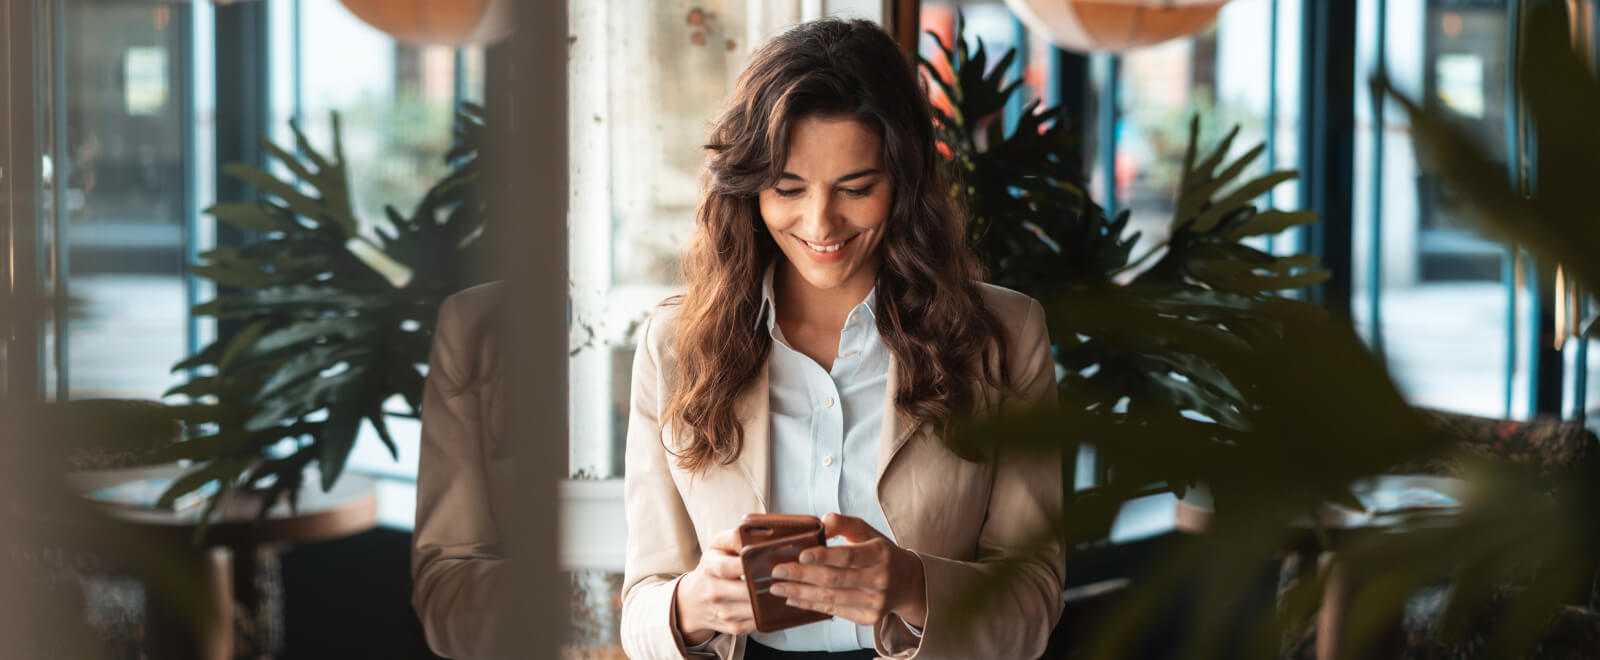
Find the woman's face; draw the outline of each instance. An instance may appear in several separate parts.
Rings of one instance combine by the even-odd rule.
[[[863,285],[863,293],[876,280],[880,243],[893,198],[892,185],[882,159],[880,138],[865,124],[851,117],[808,116],[793,123],[788,139],[788,154],[779,183],[759,193],[759,208],[767,229],[791,264],[808,284],[820,290]]]

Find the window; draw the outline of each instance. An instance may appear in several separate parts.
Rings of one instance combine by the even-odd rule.
[[[1210,148],[1237,125],[1239,132],[1230,150],[1235,157],[1264,142],[1268,151],[1242,177],[1298,167],[1297,142],[1300,47],[1299,42],[1299,0],[1238,0],[1223,7],[1212,26],[1192,36],[1116,55],[1094,54],[1095,95],[1111,94],[1110,104],[1099,104],[1115,114],[1096,139],[1096,166],[1090,175],[1092,193],[1105,207],[1131,213],[1130,229],[1142,233],[1134,255],[1144,255],[1167,237],[1192,117],[1201,119],[1200,148]],[[1297,181],[1278,186],[1261,203],[1281,208],[1297,207]],[[1278,252],[1294,251],[1299,242],[1296,229],[1259,246]]]
[[[198,341],[187,312],[195,292],[184,268],[197,239],[198,171],[208,165],[196,147],[198,136],[210,126],[208,114],[199,111],[194,90],[196,55],[189,48],[206,35],[205,10],[190,5],[132,4],[88,0],[47,5],[57,16],[58,59],[38,69],[49,91],[51,113],[39,144],[44,154],[41,238],[50,249],[46,267],[57,303],[46,329],[46,391],[58,398],[120,397],[153,399],[179,380],[168,368],[188,354]]]
[[[621,478],[636,330],[654,306],[680,288],[678,259],[692,232],[705,133],[753,49],[784,27],[825,14],[876,19],[881,9],[879,2],[771,2],[752,0],[612,0],[571,5],[573,43],[569,115],[572,170],[569,228],[572,279],[571,473],[591,478]]]
[[[1376,114],[1364,77],[1383,63],[1398,86],[1424,101],[1449,108],[1504,159],[1508,152],[1511,16],[1506,0],[1432,0],[1422,3],[1368,2],[1359,8],[1356,121],[1355,246],[1353,312],[1369,343],[1387,359],[1393,376],[1409,399],[1420,405],[1494,417],[1530,414],[1528,357],[1517,355],[1530,331],[1519,322],[1531,317],[1529,289],[1518,287],[1525,277],[1514,272],[1518,261],[1505,246],[1489,239],[1465,215],[1453,191],[1417,168],[1405,116],[1392,106]]]

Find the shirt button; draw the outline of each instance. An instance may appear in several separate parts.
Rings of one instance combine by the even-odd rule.
[[[829,397],[824,399],[823,404],[824,408],[832,408],[835,402],[833,398]]]
[[[859,319],[859,313],[852,313],[848,320],[851,323],[856,323]]]
[[[822,460],[822,464],[826,467],[832,466],[833,462],[833,457],[830,455],[825,455]]]
[[[844,357],[846,358],[854,356],[858,352],[854,350],[850,350],[840,355],[840,357]]]

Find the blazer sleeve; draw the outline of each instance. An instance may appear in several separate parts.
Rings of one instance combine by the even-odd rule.
[[[435,653],[447,657],[498,657],[490,646],[499,636],[490,627],[506,617],[496,616],[494,587],[507,581],[500,578],[503,562],[499,536],[492,513],[484,462],[484,424],[479,403],[480,387],[465,388],[463,366],[470,364],[482,338],[471,336],[471,319],[463,318],[461,301],[451,297],[442,305],[430,356],[430,366],[424,389],[416,519],[412,550],[413,606],[421,621],[428,644]]]
[[[625,655],[635,660],[675,660],[688,657],[676,620],[675,592],[682,575],[696,568],[701,553],[693,524],[669,470],[668,457],[662,438],[660,407],[665,389],[656,347],[657,319],[653,317],[643,328],[632,371],[631,400],[625,452],[625,513],[628,532],[624,576],[621,639]],[[724,660],[735,658],[739,639],[728,635],[717,635],[707,650]]]
[[[1058,514],[1063,498],[1061,462],[1036,454],[1002,453],[997,458],[987,512],[980,534],[977,561],[960,561],[919,552],[924,568],[926,603],[931,618],[919,639],[892,613],[875,627],[876,651],[886,657],[936,660],[985,657],[1030,660],[1041,656],[1063,609],[1065,554],[1063,544],[1039,537]],[[1056,406],[1055,367],[1040,303],[1030,300],[1026,320],[1010,344],[1012,371],[1023,406]],[[971,585],[992,580],[1009,580],[1009,589],[994,595],[972,619],[963,621],[946,620]]]

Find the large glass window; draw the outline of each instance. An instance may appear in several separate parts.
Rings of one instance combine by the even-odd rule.
[[[1505,0],[1429,0],[1425,2],[1363,2],[1359,14],[1356,125],[1354,316],[1371,343],[1385,355],[1395,379],[1410,400],[1420,405],[1491,416],[1527,415],[1527,359],[1517,359],[1518,335],[1528,335],[1514,320],[1528,318],[1528,295],[1516,295],[1518,278],[1508,248],[1487,238],[1468,217],[1452,189],[1418,169],[1405,116],[1391,105],[1377,116],[1364,77],[1383,64],[1397,86],[1425,102],[1448,109],[1502,159],[1508,151],[1510,11]]]
[[[1265,173],[1267,168],[1294,169],[1295,89],[1276,84],[1298,68],[1298,43],[1295,19],[1299,3],[1274,0],[1235,0],[1221,10],[1214,25],[1193,36],[1127,52],[1116,58],[1116,118],[1112,137],[1116,148],[1110,172],[1096,171],[1096,191],[1107,191],[1104,181],[1108,175],[1113,182],[1109,202],[1113,208],[1131,212],[1130,228],[1143,234],[1134,254],[1142,255],[1165,240],[1170,227],[1192,117],[1200,116],[1202,149],[1211,147],[1237,125],[1240,131],[1230,150],[1235,157],[1270,139],[1271,157],[1258,159],[1240,180]],[[1286,207],[1295,206],[1294,188],[1286,185],[1274,191],[1273,203]]]
[[[40,72],[56,99],[46,136],[42,236],[50,248],[47,267],[60,304],[47,335],[51,359],[46,388],[58,396],[156,398],[178,379],[167,372],[193,346],[187,310],[191,299],[184,267],[194,234],[197,154],[191,154],[197,134],[209,125],[209,117],[197,112],[192,84],[194,14],[205,10],[188,5],[72,0],[49,5],[60,13],[58,43]]]

